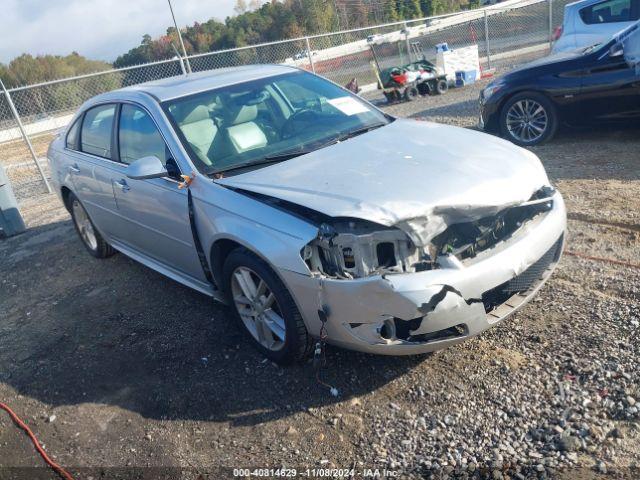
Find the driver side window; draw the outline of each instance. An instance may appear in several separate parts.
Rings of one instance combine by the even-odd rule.
[[[126,164],[130,164],[139,159],[148,156],[155,156],[160,159],[165,166],[169,156],[167,148],[163,138],[152,119],[146,111],[139,107],[129,104],[123,104],[121,109],[119,129],[119,141],[120,161]]]

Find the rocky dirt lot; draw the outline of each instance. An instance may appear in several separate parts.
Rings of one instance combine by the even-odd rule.
[[[57,198],[26,206],[25,213],[31,228],[23,235],[0,242],[0,398],[26,420],[54,459],[83,478],[230,478],[233,467],[354,468],[357,479],[368,468],[387,468],[398,478],[640,478],[640,267],[640,131],[562,131],[552,143],[536,149],[555,185],[563,192],[569,209],[568,249],[553,277],[530,305],[501,325],[468,342],[430,356],[403,358],[377,357],[329,348],[321,379],[339,390],[337,398],[317,382],[311,363],[282,369],[266,361],[246,344],[224,307],[120,255],[97,261],[85,252]],[[485,82],[438,97],[386,107],[390,113],[472,127],[476,121],[476,98]],[[25,435],[14,427],[8,416],[0,412],[0,467],[25,467],[0,471],[0,478],[55,478],[43,465]],[[636,267],[580,257],[575,254],[633,263]]]

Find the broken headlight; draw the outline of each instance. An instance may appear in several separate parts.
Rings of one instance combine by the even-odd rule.
[[[319,225],[317,238],[304,247],[301,254],[311,271],[338,278],[358,278],[379,273],[401,273],[427,269],[430,262],[429,258],[424,258],[405,233],[396,228],[382,226],[374,223],[355,219],[345,219]]]

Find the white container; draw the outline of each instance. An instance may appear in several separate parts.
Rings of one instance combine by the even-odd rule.
[[[476,44],[469,46],[446,51],[438,52],[436,58],[436,64],[439,70],[443,72],[446,76],[448,81],[452,83],[455,82],[457,71],[469,71],[476,70],[479,74],[480,70],[478,47]]]

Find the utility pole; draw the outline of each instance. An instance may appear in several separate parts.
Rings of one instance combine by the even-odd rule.
[[[172,6],[171,0],[167,0],[168,2],[174,25],[177,32],[186,64],[187,69],[190,74],[192,72],[189,60],[182,37],[180,29],[178,27]]]
[[[184,60],[178,51],[173,42],[171,42],[171,46],[175,53],[180,65],[183,76],[187,74],[185,66]]]

